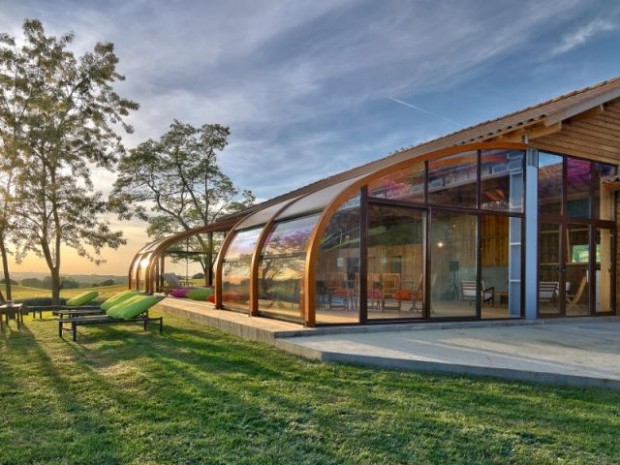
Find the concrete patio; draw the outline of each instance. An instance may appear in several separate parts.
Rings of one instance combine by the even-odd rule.
[[[206,303],[168,298],[157,306],[163,312],[186,318],[236,335],[270,344],[287,351],[309,358],[329,362],[353,363],[398,369],[484,376],[539,382],[620,389],[620,317],[580,318],[528,321],[514,320],[459,323],[427,323],[304,328],[296,324],[215,309]]]

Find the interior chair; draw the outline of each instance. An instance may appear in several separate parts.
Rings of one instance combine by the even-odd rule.
[[[401,290],[401,275],[398,273],[383,273],[381,276],[381,310],[394,309],[400,311],[401,307],[401,299],[399,299],[399,294]],[[387,305],[385,301],[392,301],[391,305]]]
[[[367,273],[367,285],[366,289],[367,297],[367,305],[369,309],[376,309],[380,308],[380,304],[382,295],[381,288],[381,278],[379,273],[371,273]],[[355,272],[355,296],[360,296],[360,274]]]
[[[351,292],[347,285],[347,277],[345,272],[332,272],[328,274],[327,284],[328,302],[328,308],[345,308],[349,306],[349,300]]]
[[[559,282],[541,281],[538,286],[539,286],[539,302],[545,302],[554,303],[557,301],[559,285]]]
[[[477,281],[469,281],[465,280],[461,282],[461,290],[460,301],[475,302],[477,297]],[[483,306],[486,303],[493,306],[495,299],[495,287],[486,287],[484,281],[480,281],[481,291],[481,298]]]

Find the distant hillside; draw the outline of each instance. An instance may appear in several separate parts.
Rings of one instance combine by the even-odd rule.
[[[114,280],[115,283],[119,284],[127,282],[127,275],[100,275],[96,274],[80,275],[63,274],[63,276],[69,277],[81,283],[100,283],[107,280]],[[49,275],[49,273],[25,272],[11,272],[11,279],[18,281],[28,278],[35,278],[42,279]]]

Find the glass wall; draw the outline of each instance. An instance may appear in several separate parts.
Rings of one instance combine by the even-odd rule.
[[[276,223],[269,235],[261,252],[258,275],[259,312],[276,313],[285,318],[303,321],[302,288],[302,279],[305,271],[306,245],[309,236],[318,219],[318,214],[311,215]]]
[[[595,255],[596,265],[595,269],[596,277],[596,293],[595,312],[600,313],[609,312],[613,310],[612,301],[611,297],[613,290],[612,282],[613,278],[613,262],[612,257],[613,245],[612,241],[613,237],[611,229],[607,228],[597,228],[595,235]]]
[[[521,316],[522,286],[522,237],[524,202],[524,173],[525,153],[521,150],[503,150],[497,149],[465,152],[413,165],[369,184],[368,241],[368,319],[403,318],[509,318]],[[399,277],[400,301],[388,296],[382,276],[388,273]],[[425,227],[430,221],[429,232]]]
[[[368,192],[370,197],[385,199],[391,199],[423,204],[425,201],[425,184],[426,176],[425,163],[418,163],[382,178],[369,184]]]
[[[521,239],[521,219],[494,215],[483,215],[481,219],[481,292],[486,293],[481,312],[481,318],[499,318],[520,317],[522,248]]]
[[[613,193],[603,187],[602,178],[616,174],[616,166],[571,157],[541,153],[539,157],[539,199],[541,223],[539,227],[539,314],[544,315],[562,315],[577,316],[614,311],[613,284],[615,277],[615,267],[613,238],[615,234]],[[553,283],[557,283],[557,289],[553,294],[544,290]]]
[[[561,310],[559,294],[559,287],[562,281],[561,268],[562,270],[561,247],[561,225],[553,223],[540,223],[539,230],[539,274],[538,278],[539,282],[538,296],[539,302],[539,313],[549,315],[559,314]]]
[[[566,315],[587,315],[589,312],[589,292],[590,286],[589,265],[591,252],[590,245],[590,226],[579,224],[569,224],[566,229],[565,239],[566,275],[565,287],[567,295]]]
[[[368,264],[367,283],[368,319],[403,318],[419,318],[423,317],[424,300],[425,214],[425,210],[379,205],[369,205],[368,218]]]
[[[575,218],[590,218],[592,215],[591,203],[592,171],[592,162],[585,160],[577,159],[566,157],[567,170],[566,177],[566,195],[567,199],[565,212],[567,216]]]
[[[480,167],[480,189],[481,193],[480,208],[490,210],[509,212],[523,212],[523,196],[524,190],[523,169],[524,155],[522,151],[513,151],[497,150],[495,151],[481,151]]]
[[[612,192],[602,187],[602,178],[616,174],[616,168],[611,165],[599,163],[594,163],[594,177],[593,181],[594,191],[593,201],[594,211],[594,218],[609,221],[613,220],[614,207],[613,196]]]
[[[488,289],[486,283],[478,285],[478,265],[477,252],[478,237],[477,216],[470,214],[433,210],[431,214],[430,239],[431,318],[454,317],[452,318],[475,317],[477,313],[477,298],[481,288]],[[487,291],[483,296],[487,302],[490,297]]]
[[[539,153],[539,160],[538,183],[538,191],[539,213],[544,214],[549,214],[560,215],[562,211],[563,181],[563,157],[545,153]]]
[[[344,203],[332,217],[322,237],[316,274],[316,291],[315,295],[316,317],[317,323],[358,323],[360,318],[359,312],[360,306],[359,290],[360,268],[360,198],[358,193]]]
[[[469,152],[429,161],[428,166],[428,204],[450,205],[462,207],[477,208],[478,156],[477,152]]]
[[[251,262],[262,227],[237,232],[228,249],[225,258],[223,266],[222,287],[222,302],[225,307],[234,309],[249,310]]]

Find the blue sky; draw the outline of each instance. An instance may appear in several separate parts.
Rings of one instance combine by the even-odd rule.
[[[220,1],[146,0],[98,1],[0,0],[0,31],[19,37],[24,18],[40,18],[49,34],[76,33],[75,53],[91,49],[97,41],[113,41],[120,59],[119,70],[127,78],[116,90],[142,105],[129,119],[137,131],[125,140],[128,148],[164,133],[174,118],[191,124],[218,123],[231,127],[230,144],[220,158],[220,165],[239,187],[252,189],[260,201],[410,146],[620,74],[620,2],[613,0],[454,0],[284,1],[238,0]],[[100,188],[105,191],[114,180],[113,174],[100,174]]]

